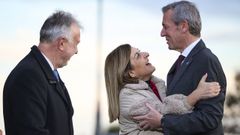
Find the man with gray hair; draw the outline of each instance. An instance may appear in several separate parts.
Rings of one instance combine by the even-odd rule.
[[[58,74],[57,69],[65,66],[72,56],[78,52],[77,46],[80,41],[80,31],[81,27],[77,20],[68,12],[61,11],[57,11],[47,18],[40,31],[40,42],[38,46],[33,46],[29,54],[21,60],[9,75],[5,83],[3,93],[3,108],[5,127],[6,135],[73,135],[73,122],[72,124],[73,109],[68,92],[63,82]]]
[[[179,58],[173,65],[169,71],[167,77],[167,88],[166,95],[181,94],[188,95],[196,88],[199,81],[206,72],[208,75],[207,81],[214,81],[219,82],[221,89],[220,94],[216,97],[204,100],[200,100],[194,107],[194,112],[181,115],[177,115],[169,114],[163,115],[158,112],[148,105],[150,111],[147,115],[133,117],[140,122],[139,125],[145,129],[152,129],[161,127],[165,135],[224,135],[222,123],[223,112],[226,90],[226,78],[221,65],[218,59],[205,45],[205,44],[201,38],[201,20],[199,12],[195,5],[191,2],[185,1],[178,1],[170,4],[162,8],[163,14],[163,19],[162,23],[163,27],[161,31],[161,36],[166,38],[169,50],[176,50],[182,54]]]

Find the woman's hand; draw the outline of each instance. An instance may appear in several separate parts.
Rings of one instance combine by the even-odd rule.
[[[205,99],[214,97],[218,95],[221,89],[220,90],[220,86],[218,82],[206,82],[207,74],[207,72],[201,79],[198,85],[197,89],[194,90],[187,98],[188,103],[192,106],[193,106],[197,103],[196,102],[202,99]]]

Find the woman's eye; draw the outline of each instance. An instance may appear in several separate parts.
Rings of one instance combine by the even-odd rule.
[[[141,57],[140,56],[140,53],[137,53],[137,58]]]

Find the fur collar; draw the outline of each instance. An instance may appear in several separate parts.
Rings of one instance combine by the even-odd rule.
[[[149,85],[144,81],[143,80],[139,80],[139,82],[138,83],[134,83],[130,84],[130,83],[125,85],[124,88],[129,88],[130,89],[137,90],[141,89],[144,90],[142,89],[148,90],[149,89]],[[154,76],[152,76],[151,79],[155,84],[157,84],[161,82],[161,79],[158,78]]]

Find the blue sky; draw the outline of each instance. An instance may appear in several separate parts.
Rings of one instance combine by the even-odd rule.
[[[59,71],[68,88],[75,110],[74,119],[75,131],[76,135],[90,135],[94,133],[93,129],[95,125],[96,93],[100,93],[103,129],[109,127],[107,112],[107,102],[103,77],[103,65],[106,55],[113,49],[119,45],[125,43],[129,43],[143,51],[150,52],[150,61],[157,69],[154,74],[165,80],[167,72],[178,55],[176,51],[169,51],[164,38],[160,37],[161,24],[162,18],[161,7],[174,0],[103,0],[103,19],[102,44],[97,43],[97,3],[93,0],[54,0],[50,1],[44,0],[40,1],[26,0],[10,0],[8,1],[0,1],[0,7],[1,11],[0,16],[0,43],[0,93],[2,94],[3,85],[7,76],[17,63],[30,51],[30,47],[34,44],[38,44],[39,38],[39,30],[45,19],[56,10],[60,9],[71,12],[80,21],[84,28],[81,37],[81,42],[79,46],[79,54],[73,57],[68,66],[65,67]],[[202,37],[208,47],[217,55],[223,66],[228,80],[228,90],[234,92],[234,74],[240,70],[240,51],[240,28],[239,24],[240,20],[240,0],[234,0],[227,1],[223,0],[194,0],[201,13],[203,25],[202,33]],[[0,128],[4,129],[1,102],[0,107]],[[100,59],[96,58],[99,52]],[[100,80],[100,86],[98,85],[97,80]],[[0,103],[2,98],[0,95]]]

